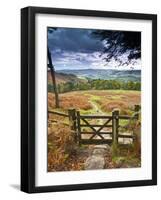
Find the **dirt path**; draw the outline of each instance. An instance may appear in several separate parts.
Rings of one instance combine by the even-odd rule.
[[[96,103],[92,101],[90,101],[91,104],[96,112],[97,115],[106,115],[106,113],[105,113],[101,110],[97,104],[98,103]],[[98,121],[98,125],[99,123],[100,125],[104,123],[104,120],[102,119],[98,119],[97,123]],[[97,128],[96,129],[96,130],[100,128],[99,127]]]
[[[84,164],[84,169],[87,170],[104,169],[108,164],[106,162],[105,157],[109,156],[111,153],[111,147],[108,145],[95,145],[93,148],[91,155],[89,155],[89,156],[86,160]]]
[[[96,105],[98,104],[92,101],[90,101],[91,104],[96,113],[96,114],[101,116],[102,115],[106,115],[108,114],[104,112],[98,107],[100,106]],[[101,125],[102,125],[108,120],[102,119],[98,119],[97,123]],[[108,135],[104,135],[105,140],[106,139],[110,139],[111,137]],[[99,136],[95,136],[96,139],[100,139],[100,137]],[[105,130],[101,130],[102,133],[107,131]],[[100,127],[95,127],[96,130],[100,129],[98,128]]]
[[[98,103],[96,103],[91,100],[90,102],[93,108],[98,115],[100,114],[101,115],[106,115],[106,113],[101,110],[97,104]]]
[[[91,100],[90,102],[92,106],[95,111],[96,114],[99,115],[107,115],[107,113],[103,112],[97,104],[98,103],[96,103]],[[133,140],[129,138],[119,138],[119,142],[123,144],[132,144],[132,142]],[[97,123],[101,125],[105,123],[106,120],[104,119],[98,119]],[[105,140],[106,139],[110,139],[111,137],[108,135],[104,135]],[[125,132],[121,134],[127,135],[130,133],[126,132],[128,133]],[[99,138],[101,137],[97,136],[94,138],[101,139]],[[95,127],[96,130],[100,129],[98,128],[100,127]],[[102,133],[107,131],[105,131],[105,130],[101,130]]]

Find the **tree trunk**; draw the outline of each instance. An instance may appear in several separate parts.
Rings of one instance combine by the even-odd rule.
[[[58,108],[59,108],[59,100],[57,87],[56,83],[56,79],[54,67],[52,63],[50,51],[49,53],[49,48],[48,50],[48,59],[49,63],[48,66],[50,69],[52,80],[54,90],[55,96],[55,107]]]

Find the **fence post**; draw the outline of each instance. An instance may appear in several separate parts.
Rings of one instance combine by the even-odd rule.
[[[140,105],[135,105],[134,107],[134,111],[137,113],[135,115],[138,120],[139,117],[139,113],[138,113],[140,109]]]
[[[77,142],[77,138],[76,123],[76,110],[74,109],[68,109],[69,121],[72,132],[73,130],[75,135],[74,134],[74,138],[75,142]]]
[[[77,119],[78,133],[78,140],[80,146],[81,143],[81,133],[80,120],[80,111],[77,111]]]
[[[117,148],[118,140],[118,133],[119,119],[119,110],[113,110],[112,115],[112,121],[113,119],[112,124],[113,128],[112,126],[113,134],[113,145],[116,149]]]
[[[135,152],[138,154],[140,151],[140,145],[141,141],[140,132],[141,131],[139,127],[140,126],[136,126],[133,130],[133,140]],[[135,126],[137,122],[138,119],[139,121],[139,112],[141,108],[141,106],[139,105],[134,105],[134,112],[135,110],[134,117],[135,117],[134,120]]]
[[[48,128],[51,128],[51,123],[50,119],[49,112],[47,112],[48,118]]]

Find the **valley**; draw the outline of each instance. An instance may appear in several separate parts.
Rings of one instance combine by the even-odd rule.
[[[94,79],[111,80],[128,81],[135,81],[140,82],[141,80],[141,70],[122,70],[116,69],[118,70],[108,69],[77,69],[73,70],[72,69],[68,70],[58,70],[55,72],[63,74],[74,75],[78,77],[78,78],[85,79]]]

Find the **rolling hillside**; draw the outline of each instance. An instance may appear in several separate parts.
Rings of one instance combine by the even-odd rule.
[[[73,74],[67,73],[67,74],[60,72],[61,73],[56,72],[56,78],[57,84],[71,82],[75,83],[80,82],[78,83],[83,82],[87,82],[87,80],[79,78],[75,75]],[[48,70],[48,83],[51,84],[52,84],[52,81],[50,72]]]
[[[100,69],[83,69],[79,70],[59,70],[56,72],[60,73],[67,74],[71,76],[74,75],[82,79],[87,79],[85,78],[92,79],[96,79],[111,80],[128,81],[135,81],[140,82],[141,80],[141,70],[122,70]]]

